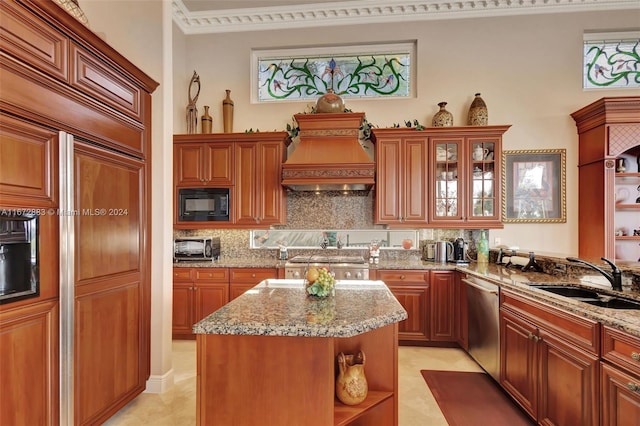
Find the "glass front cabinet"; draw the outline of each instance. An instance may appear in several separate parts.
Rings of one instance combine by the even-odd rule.
[[[489,126],[481,127],[471,127],[449,128],[446,134],[434,135],[430,141],[431,172],[430,177],[431,201],[429,209],[429,222],[443,227],[459,225],[461,223],[470,228],[492,228],[501,227],[501,137],[509,126]]]

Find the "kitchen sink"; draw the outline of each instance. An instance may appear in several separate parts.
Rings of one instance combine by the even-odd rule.
[[[574,298],[587,298],[596,299],[600,297],[598,293],[594,291],[573,286],[555,285],[532,285],[531,287],[567,297]]]
[[[640,310],[640,301],[613,296],[599,293],[595,291],[574,286],[568,285],[531,285],[531,287],[580,301],[592,305],[612,309],[619,309]]]

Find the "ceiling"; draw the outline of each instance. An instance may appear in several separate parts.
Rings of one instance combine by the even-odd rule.
[[[197,34],[254,31],[289,28],[301,28],[372,23],[400,22],[516,15],[569,12],[640,9],[639,0],[422,0],[225,0],[172,0],[173,20],[185,34]]]

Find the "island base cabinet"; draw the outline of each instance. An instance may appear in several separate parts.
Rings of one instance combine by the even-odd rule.
[[[197,385],[196,389],[197,425],[271,426],[292,425],[322,426],[333,425],[396,426],[398,417],[397,388],[397,325],[395,323],[363,334],[347,338],[197,334]],[[365,370],[369,391],[366,401],[354,406],[346,406],[335,398],[335,381],[338,369],[336,359],[338,352],[355,353],[361,349],[366,355]]]
[[[640,425],[640,380],[633,376],[602,362],[601,367],[602,403],[602,426],[635,426]]]

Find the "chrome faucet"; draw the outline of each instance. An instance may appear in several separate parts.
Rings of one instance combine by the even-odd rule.
[[[606,277],[611,284],[613,290],[618,291],[622,291],[622,273],[620,269],[611,261],[603,257],[604,258],[600,258],[612,267],[612,271],[611,275],[599,267],[595,265],[580,259],[571,257],[567,257],[567,261],[582,263],[592,268],[600,273]]]

